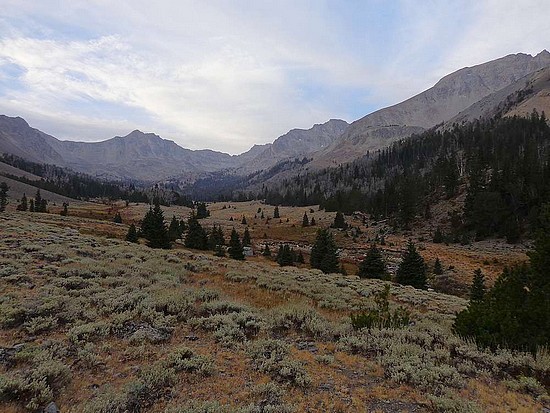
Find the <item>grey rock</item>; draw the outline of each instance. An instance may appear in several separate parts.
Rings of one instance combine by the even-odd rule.
[[[57,406],[54,402],[51,402],[44,408],[43,413],[60,413],[60,411]]]

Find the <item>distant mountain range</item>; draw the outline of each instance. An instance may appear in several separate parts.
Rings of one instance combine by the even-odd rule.
[[[229,175],[246,175],[270,168],[285,160],[304,157],[313,160],[307,164],[307,168],[319,168],[337,165],[363,156],[366,152],[383,148],[398,140],[439,125],[465,121],[494,114],[499,111],[504,113],[526,115],[534,109],[550,111],[550,53],[545,50],[535,56],[520,53],[511,55],[476,66],[462,69],[444,77],[431,88],[403,102],[370,114],[350,124],[342,120],[333,119],[308,129],[293,129],[270,144],[253,146],[250,150],[240,155],[231,155],[210,150],[189,150],[157,135],[136,130],[125,136],[94,143],[63,141],[31,127],[23,118],[0,116],[0,153],[10,153],[36,162],[54,164],[102,178],[135,180],[154,182],[168,179],[190,184],[206,174],[223,171]]]

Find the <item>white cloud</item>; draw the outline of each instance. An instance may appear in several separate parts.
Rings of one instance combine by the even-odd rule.
[[[282,1],[277,2],[175,1],[152,2],[141,0],[109,2],[105,0],[60,2],[0,0],[4,15],[0,20],[0,66],[4,60],[25,69],[16,88],[1,87],[0,111],[14,115],[23,115],[33,125],[62,138],[81,139],[104,139],[136,128],[157,133],[192,149],[208,147],[233,153],[244,151],[254,144],[270,141],[294,127],[307,127],[334,117],[349,118],[349,113],[361,113],[402,100],[428,87],[450,71],[493,58],[512,47],[515,51],[538,47],[550,34],[541,12],[544,1],[533,1],[524,9],[509,2],[512,12],[505,12],[506,5],[489,0],[481,3],[464,1],[449,5],[445,2],[403,0],[393,7],[397,17],[382,31],[359,18],[346,20],[341,9],[348,5],[335,2]],[[366,18],[381,19],[387,2],[373,1],[363,6]],[[518,19],[507,29],[498,23],[517,15]],[[365,109],[356,108],[363,102]],[[535,36],[537,30],[545,36]]]

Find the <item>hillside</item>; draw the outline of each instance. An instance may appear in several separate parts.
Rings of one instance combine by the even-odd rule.
[[[352,123],[340,139],[317,155],[313,165],[320,167],[335,165],[344,162],[348,162],[371,151],[383,148],[398,140],[430,128],[449,120],[462,111],[485,97],[506,87],[531,73],[546,67],[550,66],[550,53],[545,50],[535,56],[520,53],[511,55],[476,66],[464,68],[444,77],[431,88],[401,103],[379,110]]]
[[[110,238],[78,232],[83,225],[93,229],[94,220],[39,214],[0,214],[0,259],[3,265],[0,281],[4,295],[0,305],[0,409],[7,413],[34,411],[53,401],[64,412],[114,412],[118,411],[181,412],[335,411],[348,412],[367,410],[386,412],[404,411],[427,412],[500,412],[515,409],[535,412],[543,407],[536,399],[543,392],[517,373],[528,371],[538,377],[547,373],[547,355],[482,351],[449,331],[449,322],[467,302],[455,297],[391,284],[391,307],[403,306],[411,310],[414,323],[404,328],[353,331],[348,313],[371,305],[373,295],[383,287],[384,282],[296,268],[280,269],[260,259],[239,262],[177,247],[171,251],[156,250]],[[127,227],[111,223],[112,233],[122,235]]]

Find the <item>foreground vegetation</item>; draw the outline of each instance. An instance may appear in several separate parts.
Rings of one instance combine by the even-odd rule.
[[[468,307],[465,299],[393,284],[388,292],[386,281],[276,265],[262,259],[242,262],[186,249],[155,250],[143,245],[78,232],[80,218],[19,212],[0,215],[0,287],[4,293],[0,299],[0,410],[8,412],[34,411],[54,400],[63,412],[175,412],[406,411],[469,412],[482,411],[538,411],[548,400],[546,388],[550,372],[550,354],[542,346],[530,353],[502,349],[482,350],[473,342],[452,334],[451,327],[456,313]],[[378,322],[357,326],[352,320],[370,311],[399,316],[395,322]]]

